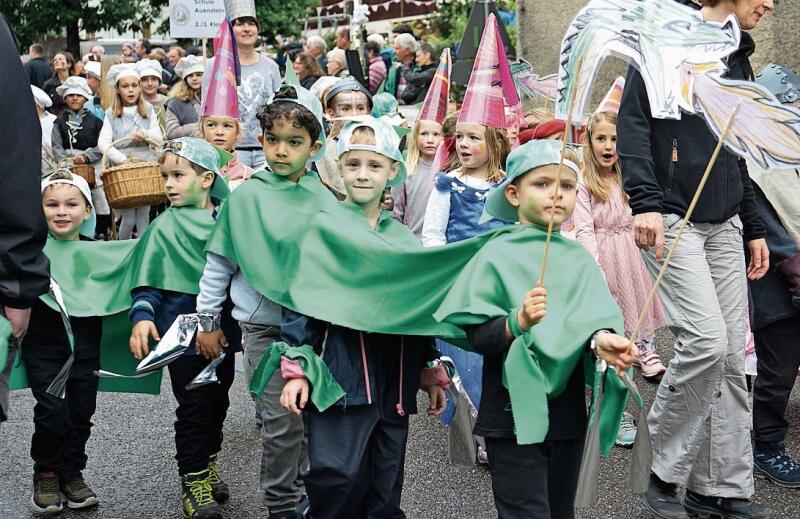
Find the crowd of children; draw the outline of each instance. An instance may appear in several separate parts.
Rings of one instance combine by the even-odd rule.
[[[580,133],[581,142],[561,143],[569,128],[540,107],[523,120],[509,100],[498,62],[506,59],[504,50],[484,43],[496,40],[496,21],[490,16],[460,111],[450,109],[450,50],[444,52],[419,114],[409,130],[400,115],[373,113],[386,100],[352,77],[344,77],[314,93],[288,81],[257,107],[245,106],[261,127],[243,126],[235,42],[248,48],[251,26],[257,27],[254,3],[245,1],[231,20],[223,22],[209,70],[201,57],[183,56],[174,68],[181,80],[169,100],[158,92],[163,69],[156,59],[111,66],[105,77],[115,96],[101,119],[93,110],[94,92],[85,78],[67,77],[56,89],[65,106],[49,123],[47,168],[56,170],[41,182],[41,199],[51,241],[92,241],[95,236],[109,237],[113,223],[100,178],[93,187],[70,166],[123,164],[132,157],[158,162],[169,205],[152,223],[150,206],[119,210],[119,239],[147,241],[149,234],[170,225],[172,240],[149,240],[150,252],[196,267],[192,291],[135,282],[129,287],[130,354],[140,361],[188,314],[198,322],[191,346],[167,365],[176,403],[175,446],[183,518],[217,519],[230,495],[220,457],[236,352],[240,350],[261,433],[259,484],[270,518],[405,517],[400,506],[409,423],[420,389],[429,395],[428,415],[451,419],[455,403],[444,396],[455,375],[473,415],[469,427],[479,443],[478,458],[489,463],[498,517],[572,517],[589,425],[585,387],[603,379],[612,392],[635,364],[647,381],[658,382],[668,371],[655,349],[655,334],[668,320],[657,298],[638,323],[653,282],[634,238],[634,221],[617,152],[617,118],[625,80],[619,79]],[[291,291],[271,299],[263,289],[267,272],[291,287],[290,263],[334,263],[339,257],[299,258],[289,219],[311,227],[317,214],[344,215],[341,223],[390,246],[399,257],[438,259],[449,250],[474,250],[435,297],[437,326],[456,327],[461,335],[383,333],[381,310],[371,313],[369,329],[355,329],[295,306]],[[21,357],[36,404],[34,409],[32,509],[43,514],[96,506],[100,500],[83,478],[98,386],[105,316],[69,317],[43,298],[34,305]],[[800,468],[785,453],[785,424],[769,412],[762,380],[756,461],[762,475],[787,486],[800,486]],[[613,400],[613,423],[600,423],[601,449],[632,444],[637,431],[621,400]],[[779,273],[800,288],[800,254],[775,216],[767,187],[758,200],[788,254]],[[755,323],[759,370],[775,358],[774,318]],[[241,247],[246,240],[285,247],[277,254],[286,266],[242,256]],[[214,361],[218,383],[196,386],[191,382]],[[796,316],[799,288],[790,294],[782,320]],[[545,249],[553,260],[544,283],[537,283]],[[52,382],[68,370],[63,397],[53,394]],[[325,278],[302,286],[327,298]],[[364,273],[354,272],[352,280],[380,283]],[[37,107],[47,105],[48,97],[34,90]],[[754,293],[756,317],[766,303]]]

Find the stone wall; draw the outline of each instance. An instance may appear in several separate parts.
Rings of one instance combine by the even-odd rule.
[[[570,22],[581,8],[586,4],[588,0],[560,0],[556,2],[549,0],[517,0],[518,18],[518,54],[531,63],[535,72],[542,75],[556,72],[561,40]],[[752,64],[757,74],[769,61],[787,65],[800,73],[800,1],[775,0],[775,11],[765,16],[752,34],[757,44],[756,52],[752,59]],[[605,85],[611,85],[615,76],[624,73],[626,66],[617,58],[608,58],[602,68],[596,84],[595,95],[599,100],[604,95]]]

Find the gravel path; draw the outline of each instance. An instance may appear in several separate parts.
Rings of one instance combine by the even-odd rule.
[[[166,380],[159,397],[119,394],[100,394],[89,451],[89,465],[84,476],[102,500],[100,507],[92,512],[60,514],[61,518],[180,518],[177,477],[174,459],[173,424],[173,399]],[[489,472],[485,468],[456,466],[447,463],[447,432],[436,420],[416,415],[412,420],[407,459],[403,506],[409,518],[494,518]],[[226,424],[221,470],[231,489],[232,499],[224,508],[227,519],[266,518],[266,510],[262,507],[258,487],[259,433],[253,422],[252,406],[245,391],[243,378],[238,374],[231,392],[232,405]],[[35,517],[29,510],[31,461],[28,453],[32,424],[33,399],[27,390],[12,394],[11,420],[0,426],[0,437],[3,445],[0,466],[3,482],[0,492],[0,518],[11,519]],[[628,489],[627,469],[630,451],[616,448],[611,457],[602,464],[599,502],[592,509],[579,512],[579,518],[647,518]],[[772,507],[774,518],[800,518],[800,490],[790,491],[759,480],[755,499]],[[799,457],[800,396],[796,390],[790,403],[789,420],[795,425],[790,432],[790,452]],[[637,381],[651,402],[655,387],[643,381]],[[663,334],[659,339],[659,348],[665,355],[668,351],[669,339]]]

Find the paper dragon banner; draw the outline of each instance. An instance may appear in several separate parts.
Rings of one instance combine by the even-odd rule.
[[[531,65],[522,58],[510,64],[511,75],[520,97],[530,98],[531,99],[544,98],[548,100],[555,100],[557,91],[558,81],[558,76],[554,74],[543,76],[535,74]]]
[[[700,11],[678,3],[655,0],[592,0],[580,11],[571,24],[562,42],[556,101],[556,116],[561,119],[568,119],[569,99],[576,88],[573,123],[581,124],[587,111],[586,106],[600,65],[607,56],[615,56],[625,60],[638,69],[646,85],[652,117],[664,119],[681,119],[681,111],[702,116],[716,135],[722,138],[722,128],[735,106],[740,105],[740,111],[724,144],[729,150],[766,170],[795,168],[800,166],[800,111],[781,104],[768,90],[752,82],[728,80],[722,77],[727,69],[722,59],[739,49],[741,30],[733,14],[722,22],[704,21]]]

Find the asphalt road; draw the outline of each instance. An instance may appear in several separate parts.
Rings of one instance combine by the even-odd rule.
[[[64,512],[59,518],[86,518],[139,519],[180,517],[178,480],[174,458],[173,425],[174,401],[166,381],[159,397],[122,394],[100,394],[93,432],[88,448],[89,463],[84,477],[97,493],[102,503],[96,510],[80,513]],[[482,467],[465,467],[449,464],[447,460],[447,432],[437,421],[423,416],[412,417],[406,467],[403,507],[409,518],[494,518],[489,471]],[[262,506],[258,484],[259,433],[253,422],[252,405],[245,391],[243,378],[239,374],[231,392],[232,404],[225,427],[225,440],[220,465],[223,476],[230,485],[232,498],[223,510],[227,519],[266,518],[266,509]],[[32,464],[28,453],[32,424],[33,399],[27,390],[12,394],[11,420],[0,426],[0,475],[0,519],[11,519],[36,517],[29,509]],[[599,501],[593,508],[579,511],[579,518],[646,518],[635,497],[629,493],[627,472],[630,450],[615,449],[610,458],[602,463]],[[800,491],[783,489],[758,480],[756,500],[771,507],[774,518],[800,518]],[[789,436],[790,452],[799,457],[800,394],[795,390],[787,416],[793,425]],[[642,380],[636,381],[651,402],[655,388]],[[669,338],[663,333],[659,338],[659,350],[667,357]]]

